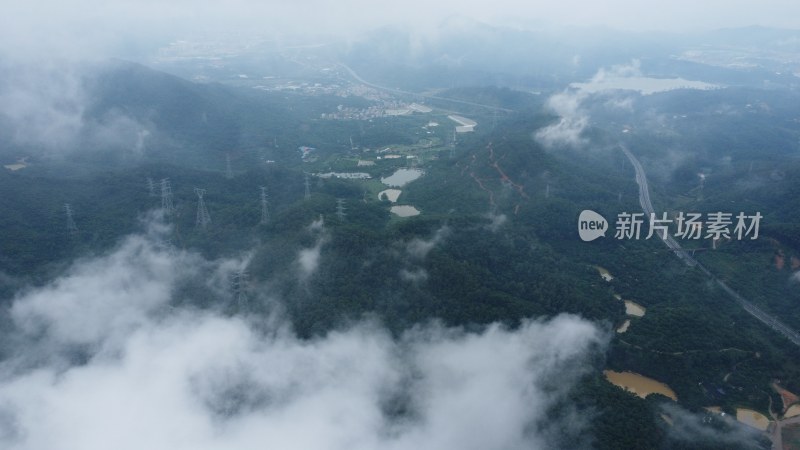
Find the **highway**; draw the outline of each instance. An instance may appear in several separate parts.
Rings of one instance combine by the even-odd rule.
[[[796,345],[800,346],[800,333],[778,320],[778,319],[744,298],[732,289],[724,282],[718,278],[681,247],[679,243],[669,233],[662,233],[662,242],[686,264],[691,267],[696,267],[717,284],[747,312],[752,316],[775,331],[779,333]],[[625,145],[621,143],[621,149],[633,165],[636,176],[636,181],[639,187],[639,198],[640,204],[648,221],[651,213],[655,213],[650,197],[646,174],[638,159],[631,153]]]
[[[384,91],[399,95],[408,96],[412,96],[455,103],[483,108],[495,111],[510,112],[514,112],[513,110],[495,106],[476,103],[468,101],[411,92],[378,85],[365,80],[358,75],[353,69],[343,63],[339,63],[339,66],[346,70],[354,79],[363,84]]]

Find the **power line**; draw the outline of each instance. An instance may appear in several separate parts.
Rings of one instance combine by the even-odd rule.
[[[344,221],[346,216],[345,200],[340,198],[336,200],[337,205],[336,210],[336,214],[338,218],[340,221]]]
[[[304,183],[305,190],[304,193],[304,199],[308,200],[309,199],[311,194],[310,190],[310,186],[309,177],[307,173],[305,174]]]
[[[148,177],[147,180],[147,184],[148,192],[150,197],[156,197],[155,186],[155,184],[152,178]]]

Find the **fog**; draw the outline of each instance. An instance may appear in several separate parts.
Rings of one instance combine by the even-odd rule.
[[[12,323],[1,338],[12,345],[0,366],[0,446],[5,449],[243,449],[271,447],[285,449],[510,449],[553,448],[564,429],[583,434],[589,418],[570,417],[566,427],[547,411],[564,400],[576,381],[594,367],[589,361],[602,353],[610,336],[590,322],[566,314],[547,321],[526,320],[514,331],[497,324],[469,332],[432,323],[418,326],[394,338],[377,322],[366,320],[309,340],[300,340],[275,306],[269,319],[223,314],[228,297],[225,281],[247,261],[247,257],[212,261],[160,244],[169,229],[155,215],[146,221],[146,231],[127,237],[108,254],[75,262],[64,274],[46,285],[20,291],[11,308]],[[208,291],[218,305],[205,310],[191,306],[190,286]],[[268,291],[251,294],[251,302],[275,303]]]
[[[96,100],[86,88],[87,81],[107,66],[100,64],[80,64],[71,61],[43,58],[36,61],[0,61],[0,126],[7,126],[10,141],[20,146],[38,148],[51,154],[67,152],[80,147],[103,148],[112,153],[134,156],[141,155],[153,125],[142,123],[118,110],[113,110],[100,115],[86,114]]]
[[[435,35],[437,26],[446,18],[459,17],[499,25],[530,28],[574,26],[643,31],[650,30],[689,31],[753,25],[800,28],[800,3],[786,0],[776,0],[760,2],[715,0],[700,3],[683,0],[668,2],[613,0],[597,4],[577,0],[549,1],[500,0],[493,2],[443,0],[435,2],[412,1],[396,2],[306,0],[297,2],[245,0],[227,1],[86,0],[29,2],[21,0],[10,0],[0,5],[0,53],[22,56],[34,53],[54,52],[58,55],[103,56],[124,56],[190,33],[256,33],[266,36],[356,36],[363,31],[389,25],[411,27],[419,34]]]

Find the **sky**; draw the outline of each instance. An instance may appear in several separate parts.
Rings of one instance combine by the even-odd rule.
[[[110,55],[133,51],[142,46],[178,35],[203,31],[211,33],[232,32],[262,33],[266,35],[306,35],[325,32],[350,37],[369,29],[387,25],[406,25],[420,33],[433,34],[444,20],[455,17],[518,27],[547,27],[560,26],[605,27],[622,30],[645,31],[653,30],[692,31],[755,25],[800,29],[800,2],[784,0],[759,1],[713,0],[702,2],[687,0],[662,1],[610,0],[601,3],[575,0],[547,1],[499,0],[494,1],[456,0],[385,2],[369,0],[302,0],[293,2],[246,0],[219,1],[201,0],[67,0],[44,0],[34,1],[12,0],[0,4],[0,54],[49,53],[55,55]]]

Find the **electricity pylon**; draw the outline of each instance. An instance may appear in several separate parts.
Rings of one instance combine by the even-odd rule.
[[[226,153],[226,169],[225,176],[228,180],[233,178],[233,174],[232,170],[231,163],[230,153]]]
[[[74,235],[78,233],[78,230],[73,217],[73,211],[69,203],[65,203],[64,206],[66,214],[67,229],[70,235]]]
[[[198,197],[198,202],[196,222],[196,226],[201,228],[205,230],[210,223],[211,223],[211,219],[204,202],[204,198],[203,197],[206,191],[203,189],[195,188],[194,190]]]
[[[345,209],[346,211],[345,204],[345,200],[343,199],[337,199],[336,201],[337,205],[336,210],[336,214],[337,216],[340,221],[344,221],[346,216]]]
[[[166,216],[170,216],[174,213],[173,200],[170,182],[168,178],[165,178],[160,181],[161,186],[161,190],[162,208]]]
[[[270,218],[268,204],[268,196],[266,191],[266,187],[262,186],[260,187],[261,195],[260,199],[261,201],[261,218],[260,222],[262,225],[269,223]]]

